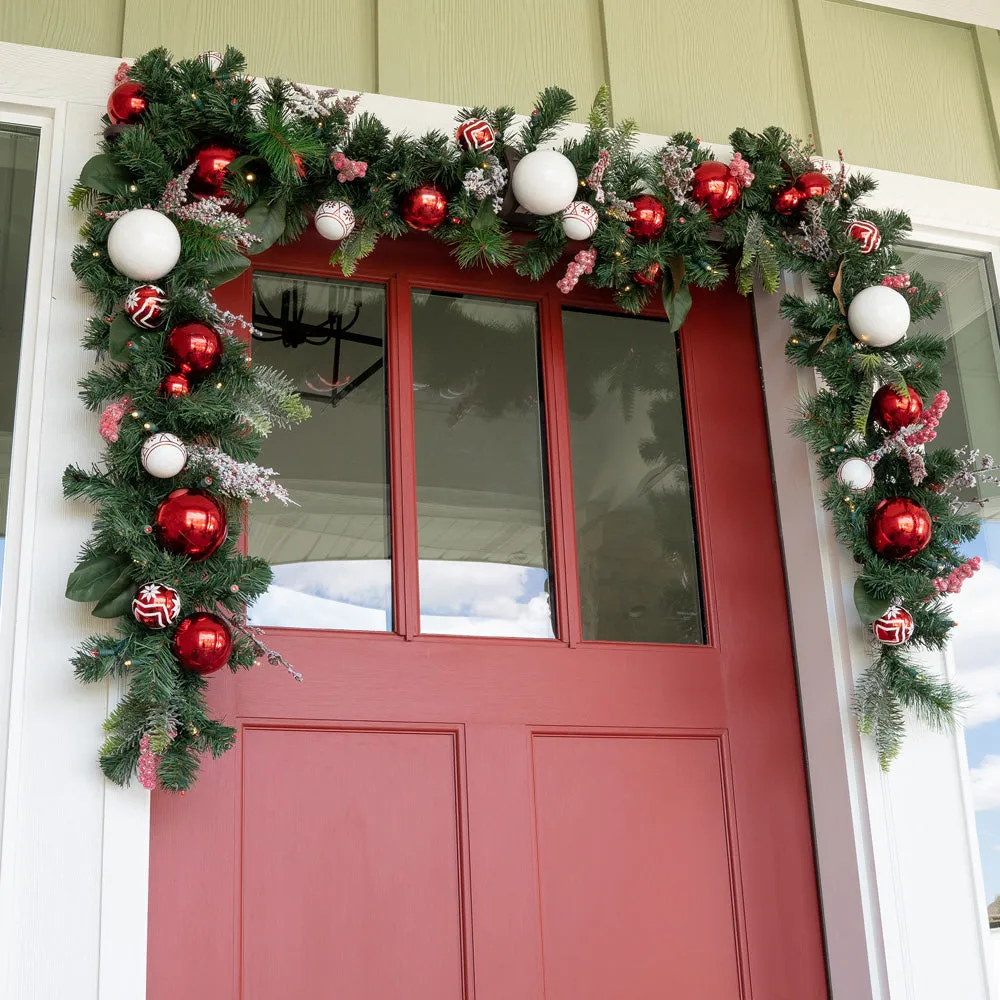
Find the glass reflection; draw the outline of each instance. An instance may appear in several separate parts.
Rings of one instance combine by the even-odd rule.
[[[584,639],[627,642],[702,643],[704,639],[695,528],[676,340],[662,322],[609,314],[563,310],[563,325],[570,414],[574,497]]]
[[[554,621],[550,595],[550,562],[538,355],[537,311],[532,304],[426,291],[413,292],[412,313],[421,632],[437,634],[554,637]]]
[[[385,380],[385,293],[381,286],[263,273],[254,274],[254,358],[290,374],[313,411],[309,421],[288,430],[277,429],[265,442],[259,463],[276,468],[298,506],[250,504],[249,551],[270,560],[274,568],[274,583],[251,609],[251,620],[260,625],[382,631],[392,629],[389,505]]]

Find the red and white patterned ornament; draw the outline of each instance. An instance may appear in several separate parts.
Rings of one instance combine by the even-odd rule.
[[[576,241],[583,241],[593,236],[596,231],[599,219],[597,210],[591,205],[584,201],[574,201],[562,212],[562,227],[567,238]]]
[[[326,201],[319,205],[314,215],[314,225],[321,236],[332,241],[339,241],[346,237],[353,231],[355,224],[355,215],[350,205],[342,201]]]
[[[147,473],[156,478],[170,478],[176,475],[183,469],[187,459],[186,447],[180,438],[170,433],[160,432],[148,436],[141,447],[141,462]]]
[[[138,327],[149,330],[158,328],[163,320],[166,303],[166,297],[163,289],[150,283],[135,287],[128,295],[125,305],[125,311],[131,321]]]
[[[873,634],[878,641],[886,645],[900,645],[906,642],[912,637],[914,630],[914,621],[912,615],[905,609],[901,607],[891,607],[885,614],[872,623]]]
[[[150,583],[141,587],[132,603],[133,616],[139,624],[152,629],[163,629],[173,623],[180,613],[181,603],[178,592],[168,585],[157,583]]]
[[[212,50],[201,53],[198,58],[206,64],[213,77],[221,67],[224,58],[222,53]]]
[[[477,118],[471,118],[462,122],[456,130],[456,141],[463,150],[474,150],[480,152],[486,152],[492,148],[496,139],[494,130],[485,120]]]
[[[864,255],[868,255],[876,251],[881,243],[881,233],[875,224],[867,220],[856,220],[849,224],[847,232],[849,237],[860,244],[860,252]]]

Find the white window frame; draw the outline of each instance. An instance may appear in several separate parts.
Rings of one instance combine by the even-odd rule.
[[[994,0],[859,0],[859,5],[901,13],[916,14],[956,23],[1000,29],[1000,9]]]

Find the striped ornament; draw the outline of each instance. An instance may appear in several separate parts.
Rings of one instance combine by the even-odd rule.
[[[868,255],[876,251],[881,243],[881,233],[875,224],[866,220],[858,220],[851,223],[848,227],[848,236],[860,244],[860,250],[863,255]]]
[[[910,639],[914,631],[914,621],[912,616],[906,609],[899,607],[893,607],[873,623],[872,627],[875,638],[880,642],[886,645],[901,645]]]
[[[157,583],[150,583],[141,587],[132,603],[133,616],[138,623],[152,629],[163,629],[175,621],[179,615],[181,603],[178,591],[166,585]]]
[[[456,141],[463,150],[474,150],[480,152],[485,152],[491,149],[495,142],[495,131],[484,119],[471,118],[461,122],[456,131]]]
[[[129,294],[126,300],[125,309],[126,313],[132,322],[138,327],[149,330],[155,329],[162,323],[166,304],[165,292],[157,286],[150,284],[135,287]]]

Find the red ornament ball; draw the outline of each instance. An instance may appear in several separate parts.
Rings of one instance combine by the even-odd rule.
[[[773,206],[776,212],[784,216],[792,215],[800,206],[803,196],[797,187],[791,186],[777,193],[773,200]]]
[[[829,191],[833,182],[824,174],[817,171],[811,171],[803,174],[797,179],[795,185],[803,199],[823,198]]]
[[[179,615],[181,604],[178,592],[172,587],[157,583],[150,583],[141,587],[132,603],[133,616],[138,623],[152,629],[162,629],[174,622]]]
[[[159,395],[169,398],[174,398],[188,395],[190,391],[190,386],[186,375],[179,373],[171,373],[162,380],[159,389]]]
[[[125,311],[132,323],[143,329],[152,330],[158,328],[162,323],[167,300],[163,289],[151,284],[145,284],[134,288],[128,295],[125,305]]]
[[[136,124],[147,108],[147,102],[140,84],[130,81],[126,81],[115,88],[109,96],[107,104],[107,112],[109,117],[114,124]]]
[[[892,607],[872,624],[873,634],[878,641],[886,645],[900,645],[906,642],[912,637],[914,630],[914,621],[912,615],[906,609],[899,607]]]
[[[881,243],[881,233],[875,224],[867,220],[857,220],[849,224],[847,231],[849,237],[860,244],[860,252],[864,255],[868,255],[876,251]]]
[[[211,327],[199,322],[191,322],[172,328],[166,339],[166,353],[180,373],[189,376],[205,375],[213,371],[219,364],[222,354],[222,345],[220,337]]]
[[[221,197],[225,195],[224,186],[227,171],[232,163],[239,155],[238,151],[219,145],[212,144],[201,147],[195,154],[195,169],[188,186],[190,192],[198,199],[210,196]]]
[[[429,182],[409,192],[404,197],[401,204],[401,213],[407,225],[412,229],[419,231],[429,231],[438,227],[447,216],[447,196],[441,188]]]
[[[741,192],[740,186],[729,170],[728,165],[715,161],[705,161],[694,168],[692,187],[692,196],[694,200],[703,205],[712,219],[718,221],[726,217],[736,208]]]
[[[646,268],[641,271],[635,273],[633,277],[637,284],[649,287],[654,286],[659,279],[661,272],[661,267],[659,263],[654,261]]]
[[[879,502],[870,516],[868,523],[868,540],[873,550],[887,560],[903,560],[910,559],[924,549],[931,541],[932,527],[931,517],[925,508],[904,497],[893,497]]]
[[[873,418],[887,430],[892,433],[912,424],[921,417],[923,409],[921,397],[907,385],[908,395],[900,394],[893,385],[889,384],[878,390],[873,398],[871,410]]]
[[[172,641],[172,650],[183,669],[200,674],[207,674],[217,671],[227,664],[232,648],[232,637],[226,623],[217,615],[207,612],[198,612],[182,619],[178,625]]]
[[[456,141],[463,150],[472,150],[483,152],[490,150],[494,145],[496,136],[494,130],[484,119],[471,118],[462,122],[456,130]]]
[[[628,230],[632,236],[639,240],[648,241],[659,237],[665,227],[666,213],[664,205],[658,200],[649,194],[641,194],[629,198],[634,207],[629,216],[629,223]]]
[[[221,504],[212,496],[204,491],[182,488],[173,491],[159,504],[154,515],[153,526],[158,544],[167,551],[186,556],[195,562],[202,561],[216,552],[226,539],[228,528],[226,516]]]

